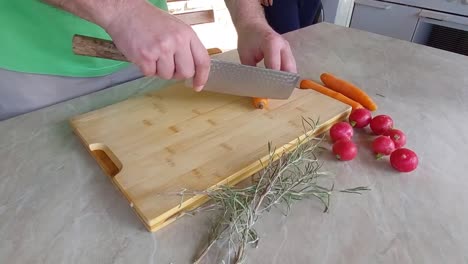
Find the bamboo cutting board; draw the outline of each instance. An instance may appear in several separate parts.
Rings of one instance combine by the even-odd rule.
[[[181,205],[181,196],[170,194],[184,190],[202,191],[219,184],[236,184],[262,169],[260,160],[266,160],[268,153],[268,141],[279,149],[303,135],[302,117],[320,118],[320,133],[334,123],[347,117],[351,110],[349,106],[313,91],[296,89],[289,100],[271,100],[269,109],[254,109],[250,98],[205,92],[197,93],[186,87],[181,82],[174,85],[91,112],[70,119],[72,127],[90,153],[126,198],[148,230],[155,231],[171,222],[184,210],[192,209],[206,202],[207,198],[201,195],[187,196]]]

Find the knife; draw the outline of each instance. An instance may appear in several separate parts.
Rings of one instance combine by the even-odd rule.
[[[212,58],[209,76],[207,82],[202,91],[208,91],[235,95],[240,96],[275,99],[288,99],[298,84],[300,77],[298,74],[245,65],[216,59]],[[80,35],[74,35],[72,40],[73,46],[73,52],[78,55],[88,56],[123,61],[128,61],[124,55],[120,52],[112,41],[103,39]]]

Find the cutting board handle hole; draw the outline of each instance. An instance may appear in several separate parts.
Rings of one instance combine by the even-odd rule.
[[[119,160],[110,149],[109,147],[104,144],[100,143],[94,143],[89,145],[89,149],[96,160],[101,167],[108,176],[113,177],[119,173],[122,169],[122,164]]]

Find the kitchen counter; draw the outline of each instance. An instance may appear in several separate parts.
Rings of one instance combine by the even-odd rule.
[[[435,263],[468,263],[468,184],[466,155],[468,150],[468,57],[365,32],[324,23],[287,34],[295,53],[300,72],[304,78],[318,79],[321,72],[329,71],[355,83],[367,91],[379,105],[378,114],[389,114],[394,118],[395,126],[407,133],[408,147],[416,151],[420,158],[420,167],[411,174],[397,174],[390,166],[388,160],[375,161],[367,147],[370,141],[363,132],[355,136],[360,150],[357,158],[350,162],[336,162],[328,151],[321,158],[326,161],[324,169],[336,174],[336,189],[362,185],[369,186],[372,190],[361,195],[337,194],[332,197],[330,212],[324,213],[316,200],[302,201],[294,205],[288,218],[274,211],[259,221],[258,231],[262,239],[258,248],[248,250],[249,263]],[[148,233],[122,196],[114,187],[72,132],[67,120],[72,116],[105,106],[165,85],[165,81],[144,78],[8,120],[0,122],[0,263],[101,263],[188,263],[207,241],[211,214],[183,218],[156,233]],[[206,263],[220,263],[223,256],[221,246],[211,253]]]

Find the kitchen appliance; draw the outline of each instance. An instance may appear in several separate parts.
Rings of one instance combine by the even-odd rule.
[[[355,28],[404,40],[461,54],[468,55],[468,0],[391,0],[387,1],[375,0],[355,0],[352,18],[349,26]]]
[[[291,94],[298,84],[300,78],[298,74],[288,72],[273,70],[261,67],[255,67],[222,60],[211,59],[211,67],[208,79],[204,87],[204,91],[224,93],[241,96],[274,99],[288,99]],[[123,61],[127,61],[124,55],[120,52],[112,41],[94,38],[89,36],[75,35],[72,41],[75,54]],[[190,80],[186,83],[191,86]]]
[[[468,55],[468,17],[450,14],[427,10],[422,10],[419,15],[419,20],[413,38],[413,42],[461,54]]]
[[[449,13],[462,16],[468,16],[468,0],[391,0],[389,1],[380,1],[383,2],[395,3],[409,6],[418,7],[423,9],[435,11],[445,13]]]

